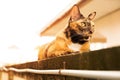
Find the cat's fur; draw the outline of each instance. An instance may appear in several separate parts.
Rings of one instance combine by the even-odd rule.
[[[94,31],[94,22],[93,24],[92,19],[95,17],[96,13],[97,12],[94,12],[88,15],[88,17],[86,18],[81,14],[77,5],[74,5],[71,11],[70,18],[68,22],[68,26],[58,34],[57,35],[55,40],[50,43],[44,45],[40,47],[38,56],[38,60],[40,60],[48,58],[55,56],[58,56],[66,54],[70,52],[74,52],[77,51],[82,52],[86,52],[90,50],[90,46],[89,42],[92,35]]]

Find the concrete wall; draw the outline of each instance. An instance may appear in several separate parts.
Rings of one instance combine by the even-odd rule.
[[[2,72],[1,73],[0,71],[1,75],[0,79],[1,78],[0,80],[8,80],[9,78],[8,77],[8,73]]]
[[[107,71],[105,70],[114,71],[120,71],[120,46],[118,47],[109,48],[95,51],[92,51],[81,54],[79,53],[74,53],[62,56],[51,58],[44,60],[31,62],[20,64],[18,64],[10,66],[6,66],[6,68],[13,67],[13,68],[22,69],[31,68],[29,69],[44,70],[48,70],[59,69],[63,69],[80,70],[98,70]],[[88,80],[90,79],[85,79],[88,77],[85,78],[81,77],[67,76],[59,74],[57,75],[45,75],[30,73],[20,73],[12,71],[7,71],[9,72],[5,71],[7,72],[3,72],[1,76],[3,77],[2,78],[0,77],[0,80],[84,80]],[[93,80],[92,78],[91,80]],[[1,71],[0,73],[1,74]]]
[[[9,73],[5,72],[1,72],[1,75],[0,80],[27,80],[24,78],[22,78],[15,75],[13,76],[9,76]]]

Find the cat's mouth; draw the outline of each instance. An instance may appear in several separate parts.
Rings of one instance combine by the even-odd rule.
[[[88,36],[77,35],[73,35],[71,38],[72,42],[74,43],[85,44],[83,43],[88,42],[90,37]]]

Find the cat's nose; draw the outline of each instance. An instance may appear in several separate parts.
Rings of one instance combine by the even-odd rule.
[[[88,32],[91,34],[94,32],[92,31]]]

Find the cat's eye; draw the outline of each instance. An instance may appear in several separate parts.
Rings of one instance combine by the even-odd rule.
[[[81,25],[83,27],[87,26],[86,25],[85,22],[82,22]]]

